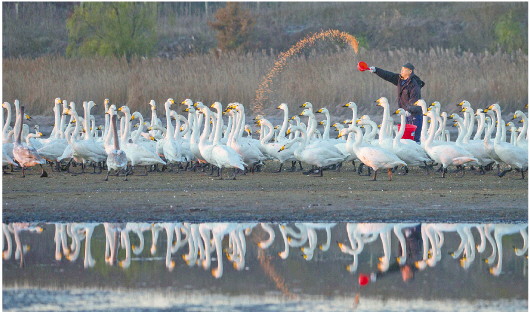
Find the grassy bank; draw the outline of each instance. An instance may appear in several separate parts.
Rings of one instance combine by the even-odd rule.
[[[157,58],[133,60],[129,65],[124,59],[111,58],[71,59],[60,57],[44,57],[33,59],[3,59],[3,101],[21,100],[31,114],[50,114],[54,97],[60,97],[78,103],[89,99],[101,104],[104,98],[109,98],[113,103],[129,105],[132,109],[147,113],[149,100],[154,99],[159,102],[171,97],[179,101],[188,98],[209,103],[220,100],[223,104],[235,101],[241,102],[251,109],[259,83],[275,61],[274,57],[258,54],[224,55],[218,58],[212,55],[189,56],[172,60]],[[395,102],[395,87],[372,74],[357,71],[355,65],[360,60],[396,72],[404,62],[412,62],[417,67],[417,73],[426,83],[421,95],[428,101],[440,101],[449,113],[456,109],[454,105],[465,98],[476,108],[497,102],[507,110],[515,111],[527,103],[528,84],[527,79],[528,56],[522,52],[493,54],[485,53],[478,54],[441,49],[435,49],[425,52],[410,50],[378,51],[361,49],[357,56],[350,49],[327,55],[313,53],[306,57],[294,57],[287,66],[274,80],[269,98],[269,109],[280,102],[287,102],[293,109],[308,100],[318,107],[327,106],[334,114],[341,103],[355,101],[363,113],[374,112],[373,101],[382,96],[388,97],[391,102]],[[98,108],[95,113],[101,114],[103,110]]]

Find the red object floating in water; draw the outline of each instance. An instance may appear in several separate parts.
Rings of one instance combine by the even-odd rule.
[[[365,274],[360,274],[358,280],[359,284],[362,286],[364,286],[368,284],[369,282],[369,277]]]
[[[358,61],[357,67],[359,71],[364,71],[369,70],[369,67],[366,62],[360,61],[359,63]]]
[[[407,139],[414,140],[415,134],[417,127],[416,125],[408,124],[406,124],[405,127],[404,133],[402,137],[402,139]],[[401,124],[398,124],[398,132],[401,128]]]

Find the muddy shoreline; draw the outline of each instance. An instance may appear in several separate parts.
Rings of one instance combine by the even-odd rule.
[[[345,222],[349,221],[378,222],[418,221],[427,222],[528,222],[528,180],[520,180],[520,174],[510,173],[501,179],[491,172],[482,176],[468,171],[464,177],[450,173],[447,179],[441,179],[439,172],[426,175],[422,169],[414,169],[407,175],[395,175],[392,182],[387,181],[386,174],[380,174],[376,182],[354,173],[351,165],[343,167],[342,172],[326,171],[323,177],[306,176],[299,172],[272,173],[280,165],[275,162],[268,162],[263,172],[239,176],[237,180],[218,180],[201,172],[151,172],[148,176],[132,175],[127,183],[120,177],[111,176],[108,182],[103,182],[104,174],[87,173],[75,176],[65,173],[49,172],[49,178],[40,178],[38,169],[30,170],[25,178],[20,178],[20,172],[3,175],[3,222],[135,222],[186,221],[190,222],[227,221],[291,222],[298,221],[327,222]],[[137,174],[143,174],[143,169],[138,169]]]

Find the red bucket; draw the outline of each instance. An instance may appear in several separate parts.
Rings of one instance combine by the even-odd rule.
[[[369,67],[366,62],[360,61],[359,63],[358,61],[357,67],[359,71],[364,71],[369,70]]]
[[[402,137],[402,139],[407,139],[414,140],[415,134],[417,127],[416,125],[408,124],[406,124],[405,127],[404,133]],[[401,128],[401,124],[398,124],[398,132]]]

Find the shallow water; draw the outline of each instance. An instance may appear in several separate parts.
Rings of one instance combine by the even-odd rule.
[[[167,223],[53,223],[41,224],[17,223],[3,224],[3,310],[12,311],[352,311],[526,311],[528,307],[528,267],[527,252],[513,250],[524,246],[523,236],[527,237],[527,224],[491,224],[295,223],[210,223],[196,224],[177,222]],[[360,286],[361,279],[367,279],[368,284]],[[423,248],[436,248],[430,253]]]

